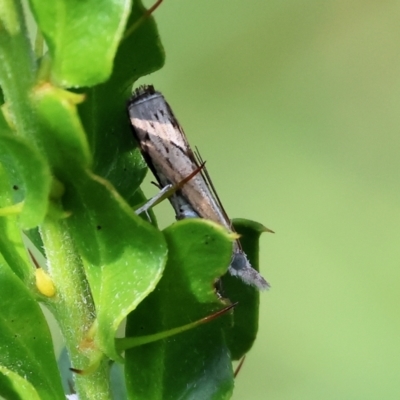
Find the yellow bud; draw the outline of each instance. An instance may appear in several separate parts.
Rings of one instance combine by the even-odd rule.
[[[36,281],[36,286],[40,293],[47,297],[52,297],[55,295],[56,291],[55,287],[51,278],[47,272],[41,268],[37,268],[35,271]]]

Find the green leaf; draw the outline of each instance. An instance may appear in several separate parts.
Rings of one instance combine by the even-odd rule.
[[[21,29],[19,16],[15,8],[6,3],[8,1],[4,1],[1,6],[0,19],[2,27],[10,36],[17,35]]]
[[[224,228],[210,221],[198,219],[180,221],[167,228],[164,232],[168,244],[169,252],[168,262],[163,277],[154,292],[150,294],[128,318],[127,325],[127,336],[140,336],[165,331],[197,320],[223,308],[226,304],[217,296],[214,286],[220,276],[226,272],[232,253],[232,237]],[[229,352],[223,338],[222,327],[232,322],[228,314],[210,323],[169,338],[127,350],[125,370],[128,394],[128,398],[135,399],[224,399],[230,397],[233,387],[232,367]]]
[[[32,229],[24,231],[25,236],[29,239],[33,246],[45,257],[44,246],[43,241],[38,228],[34,228],[36,229]]]
[[[89,139],[92,141],[94,162],[93,171],[98,175],[108,180],[112,184],[131,206],[135,206],[134,196],[145,176],[147,171],[147,166],[143,159],[136,143],[133,137],[126,110],[126,105],[127,97],[116,94],[108,95],[100,89],[97,88],[89,91],[87,102],[81,105],[80,110],[83,121],[88,132]]]
[[[11,371],[10,369],[0,366],[0,396],[8,400],[41,400],[37,392],[33,386],[28,381],[17,374]]]
[[[9,175],[9,180],[11,184],[16,202],[24,201],[23,207],[19,219],[19,224],[22,229],[28,229],[33,228],[40,224],[43,220],[47,211],[48,205],[48,201],[51,185],[51,176],[50,169],[41,155],[27,143],[20,138],[10,135],[0,134],[0,161],[4,166]]]
[[[34,147],[37,145],[35,135],[38,129],[36,118],[31,108],[31,103],[28,94],[33,87],[36,73],[36,64],[25,25],[24,17],[21,2],[9,1],[2,3],[1,13],[0,17],[7,27],[1,31],[0,38],[0,83],[5,102],[2,107],[3,117],[5,114],[8,124],[5,123],[5,119],[0,117],[0,125],[3,132],[9,132],[10,127],[16,134],[29,140],[29,145]],[[7,22],[3,21],[7,18]]]
[[[9,215],[0,217],[0,252],[5,261],[19,278],[25,282],[31,282],[33,278],[33,269],[27,257],[27,253],[23,242],[21,232],[18,226],[18,215]],[[12,191],[13,184],[9,181],[9,174],[6,172],[4,167],[0,164],[0,208],[11,206],[14,202]]]
[[[49,48],[52,61],[52,80],[63,87],[74,87],[91,86],[105,81],[111,73],[116,50],[124,31],[126,22],[129,16],[130,0],[90,0],[80,1],[60,0],[53,2],[44,2],[40,0],[30,0],[31,7],[36,20]]]
[[[83,101],[84,96],[73,93],[56,87],[49,84],[44,84],[35,88],[33,92],[32,97],[37,114],[41,125],[41,129],[37,139],[40,141],[40,147],[44,149],[46,155],[57,177],[63,180],[74,180],[77,173],[81,170],[90,166],[92,162],[89,148],[85,132],[80,120],[76,107],[78,103]]]
[[[36,389],[41,399],[46,400],[64,399],[64,396],[53,350],[51,336],[46,321],[38,304],[27,289],[9,268],[1,262],[0,267],[0,286],[1,290],[0,303],[0,365],[27,379]]]
[[[126,108],[127,101],[131,93],[132,84],[140,77],[155,71],[162,67],[165,57],[153,17],[143,17],[146,10],[140,1],[134,1],[127,26],[136,27],[130,35],[123,39],[116,55],[114,70],[109,80],[101,85],[89,89],[86,93],[86,101],[79,105],[79,110],[88,138],[94,159],[94,172],[99,175],[109,180],[130,205],[134,205],[131,198],[143,179],[147,169],[133,136]]]
[[[226,328],[226,339],[231,353],[232,359],[237,360],[243,357],[251,348],[256,338],[258,329],[259,311],[259,300],[260,294],[259,290],[249,285],[245,284],[240,280],[227,274],[222,278],[223,295],[227,297],[233,302],[238,302],[238,305],[234,308],[233,326]],[[232,221],[236,231],[241,235],[240,242],[253,268],[259,271],[259,238],[262,233],[270,231],[262,225],[256,222],[244,219],[235,219]]]
[[[116,330],[123,319],[154,289],[160,278],[166,261],[167,249],[162,233],[136,215],[108,182],[94,175],[87,175],[83,174],[76,179],[74,188],[70,188],[63,199],[66,209],[74,210],[72,216],[67,219],[71,233],[74,238],[84,262],[96,307],[98,326],[96,341],[102,351],[113,359],[120,358],[114,348],[114,338]]]
[[[145,14],[146,10],[142,4],[141,0],[135,0],[132,6],[132,10],[127,25],[129,33],[122,41],[116,55],[113,73],[110,79],[106,84],[121,92],[130,92],[132,84],[139,78],[156,71],[164,65],[165,59],[165,55],[154,18]]]

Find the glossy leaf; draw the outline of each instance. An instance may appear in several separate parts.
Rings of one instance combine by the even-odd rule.
[[[28,238],[34,247],[44,256],[45,256],[44,247],[42,239],[38,229],[37,228],[24,231],[24,235]]]
[[[20,2],[3,2],[0,14],[1,19],[7,18],[8,22],[5,24],[9,29],[2,30],[0,36],[0,83],[3,95],[6,102],[9,119],[14,125],[15,130],[21,135],[31,136],[35,131],[35,126],[32,113],[29,107],[29,102],[27,94],[34,84],[36,72],[36,64],[32,50],[23,16],[22,6]]]
[[[116,50],[123,33],[130,9],[130,0],[124,0],[109,1],[105,0],[92,0],[80,1],[60,0],[53,2],[44,2],[40,0],[30,0],[30,4],[36,20],[49,48],[52,61],[52,81],[64,87],[91,86],[105,81],[111,73]]]
[[[28,259],[18,222],[18,215],[0,216],[0,252],[5,261],[19,278],[26,283],[33,280],[33,268]],[[14,201],[12,191],[13,191],[12,186],[16,183],[11,183],[9,179],[9,171],[6,172],[4,166],[0,163],[0,208],[8,207],[14,204]]]
[[[97,176],[88,174],[77,177],[74,188],[70,188],[64,197],[64,204],[66,208],[74,211],[71,217],[67,219],[73,237],[85,264],[88,277],[96,307],[98,327],[96,340],[101,350],[113,359],[119,358],[114,349],[114,339],[115,333],[120,323],[155,287],[161,276],[166,260],[167,250],[165,242],[161,233],[135,214],[109,183]]]
[[[110,79],[106,84],[121,92],[130,93],[131,86],[137,79],[153,72],[159,69],[164,65],[165,59],[165,55],[154,18],[146,14],[146,10],[141,0],[135,0],[132,6],[132,10],[127,25],[127,30],[129,31],[123,39],[116,55],[113,73]]]
[[[25,29],[20,2],[6,2],[0,13],[5,30],[0,37],[0,81],[13,127],[16,133],[38,151],[49,165],[56,182],[61,182],[62,189],[50,194],[51,202],[48,208],[48,195],[40,205],[47,211],[45,222],[40,226],[51,276],[55,283],[56,296],[46,300],[59,322],[75,365],[79,368],[94,354],[99,354],[98,348],[113,359],[119,358],[114,349],[115,332],[122,319],[140,303],[155,287],[161,276],[166,260],[167,249],[163,235],[135,214],[127,203],[134,204],[141,196],[138,187],[145,173],[145,165],[134,145],[125,111],[125,103],[130,90],[126,85],[141,75],[159,68],[163,60],[154,23],[151,18],[143,19],[137,30],[123,42],[118,63],[125,64],[122,68],[117,66],[110,82],[85,95],[69,92],[56,86],[88,86],[105,80],[110,76],[112,63],[131,5],[126,1],[98,1],[72,2],[61,0],[46,6],[37,0],[31,0],[31,8],[48,44],[50,56],[42,58],[39,72]],[[24,326],[28,327],[21,336],[6,329],[0,329],[0,365],[8,366],[7,361],[17,368],[14,372],[28,379],[35,387],[41,399],[63,398],[56,369],[48,351],[50,339],[36,303],[32,302],[29,292],[0,258],[8,272],[7,279],[0,279],[4,312],[4,325],[11,321],[7,314],[16,311],[19,331]],[[14,255],[25,252],[14,216],[6,216],[4,228],[4,245],[0,249],[4,258],[33,291],[32,274],[24,269],[30,262],[18,264]],[[80,376],[75,379],[77,391],[94,394],[93,388],[105,394],[108,388],[94,385],[95,379]],[[108,360],[102,359],[100,368],[93,373],[98,382],[107,375]],[[6,176],[6,193],[0,195],[6,206],[13,203],[10,188],[10,177]],[[72,353],[82,353],[82,336],[90,338],[94,337],[93,346],[82,356]],[[138,21],[144,13],[141,3],[136,1],[130,21]],[[76,105],[85,98],[88,112],[82,112],[82,124]],[[79,315],[79,308],[86,319],[73,318],[77,324],[65,324],[71,316]],[[63,296],[74,282],[75,296]],[[91,331],[86,331],[96,314],[96,325]],[[38,331],[40,340],[33,341],[32,330]],[[54,205],[60,203],[65,209],[54,212]],[[52,78],[45,74],[48,59]],[[94,102],[89,101],[92,94],[99,95]],[[87,122],[96,120],[96,129]],[[91,286],[88,291],[85,272]],[[65,265],[57,260],[66,260]],[[68,279],[71,274],[77,279]]]
[[[226,328],[226,339],[233,359],[237,360],[243,357],[251,348],[256,338],[258,329],[259,311],[259,302],[260,292],[255,288],[242,282],[238,279],[227,274],[222,279],[223,295],[228,298],[233,302],[238,302],[233,315],[233,326]],[[240,241],[244,251],[248,257],[251,265],[259,272],[259,238],[262,233],[270,231],[262,225],[256,222],[244,219],[234,219],[233,222],[235,229],[241,236]]]
[[[9,175],[9,180],[14,196],[14,204],[22,201],[24,202],[22,210],[19,216],[19,222],[21,229],[28,229],[33,228],[40,224],[43,220],[47,211],[51,184],[51,176],[50,169],[41,155],[24,141],[16,136],[2,134],[0,137],[0,161],[4,166]]]
[[[37,392],[30,382],[10,370],[10,369],[0,366],[0,396],[8,400],[41,400]]]
[[[164,231],[169,250],[168,262],[163,277],[154,292],[148,296],[128,318],[127,329],[127,336],[142,336],[181,326],[211,314],[227,305],[217,296],[214,286],[220,276],[226,272],[232,253],[232,237],[220,226],[209,221],[198,219],[177,222]],[[231,362],[228,349],[223,338],[222,327],[232,322],[228,314],[211,322],[175,336],[126,351],[126,362],[125,369],[128,395],[129,399],[190,399],[194,398],[215,399],[229,398],[233,388],[233,380]]]
[[[0,264],[0,285],[1,289],[0,304],[0,365],[27,379],[36,389],[41,399],[46,400],[64,399],[64,396],[53,351],[52,341],[46,321],[38,304],[27,289],[5,264]]]
[[[79,118],[76,105],[84,100],[83,96],[56,87],[49,84],[44,84],[35,88],[32,96],[41,126],[40,133],[37,138],[40,142],[40,147],[44,149],[46,155],[57,177],[66,180],[74,179],[79,170],[89,167],[91,163],[91,156],[84,129]]]
[[[127,114],[126,105],[131,92],[132,84],[140,77],[160,69],[164,63],[165,57],[164,53],[153,17],[144,15],[146,10],[140,1],[136,0],[133,4],[127,27],[136,27],[130,35],[123,39],[116,55],[113,73],[108,81],[98,86],[88,89],[85,102],[79,105],[79,110],[94,157],[94,172],[110,181],[119,192],[131,205],[135,204],[132,197],[145,176],[147,169],[133,136]]]

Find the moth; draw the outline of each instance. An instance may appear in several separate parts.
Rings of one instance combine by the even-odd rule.
[[[215,190],[208,173],[198,152],[194,153],[189,144],[186,136],[168,104],[161,93],[156,91],[152,85],[139,87],[134,93],[128,104],[128,111],[134,135],[138,141],[143,156],[161,188],[171,185],[177,185],[197,170],[201,172],[196,174],[169,198],[170,202],[174,209],[177,219],[190,218],[204,218],[215,222],[223,226],[231,232],[235,232],[231,222],[224,209]],[[239,278],[244,282],[261,290],[267,289],[269,284],[251,265],[241,247],[238,239],[233,244],[232,260],[228,270],[230,274]]]

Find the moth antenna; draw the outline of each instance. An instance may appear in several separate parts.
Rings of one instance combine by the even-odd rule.
[[[226,220],[229,224],[233,232],[236,232],[233,227],[231,222],[224,208],[220,199],[213,183],[206,167],[204,166],[204,167],[201,172],[204,179],[214,195],[216,200],[221,209],[224,216]],[[205,164],[198,149],[196,145],[194,154],[196,159],[196,162],[204,165]]]

